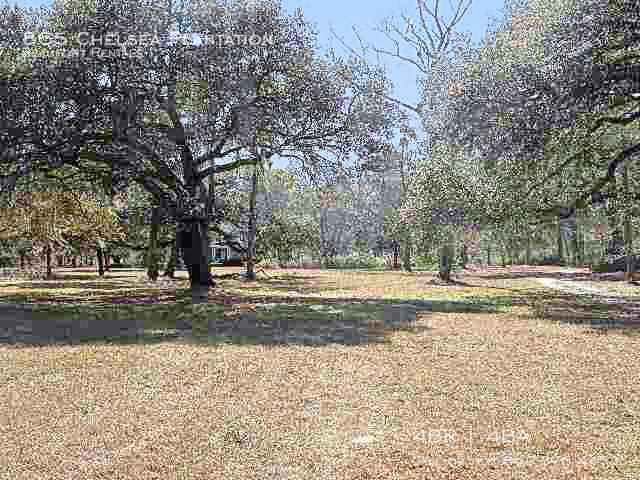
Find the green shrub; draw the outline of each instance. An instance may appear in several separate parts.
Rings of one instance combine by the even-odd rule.
[[[384,268],[385,262],[384,258],[380,258],[369,255],[351,255],[347,256],[341,256],[329,257],[323,260],[322,264],[322,268],[333,269],[360,269],[381,270]]]
[[[385,262],[384,257],[368,256],[368,264],[370,269],[377,270],[384,270],[385,266]]]
[[[419,256],[416,260],[415,265],[418,270],[438,271],[440,267],[440,257],[434,254],[429,253]],[[461,256],[456,254],[451,260],[451,272],[458,272],[462,270],[462,260]]]
[[[363,268],[361,264],[361,260],[359,257],[353,256],[346,256],[348,257],[344,257],[343,264],[344,268],[346,269],[350,269]]]
[[[0,256],[0,268],[15,268],[16,266],[16,262],[15,258],[7,256]]]
[[[437,270],[439,267],[439,259],[431,254],[424,254],[416,257],[416,268],[420,270]]]
[[[337,264],[336,259],[335,257],[326,257],[328,258],[324,258],[321,260],[321,264],[322,268],[337,268]]]
[[[276,260],[275,258],[269,257],[263,257],[256,265],[257,267],[264,268],[276,268],[279,264]]]

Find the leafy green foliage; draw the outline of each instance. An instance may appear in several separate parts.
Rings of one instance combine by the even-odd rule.
[[[323,268],[336,269],[356,269],[379,270],[383,270],[386,265],[385,259],[382,257],[377,257],[369,255],[364,255],[337,256],[326,258],[321,264]]]

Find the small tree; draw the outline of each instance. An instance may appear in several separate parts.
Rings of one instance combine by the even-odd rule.
[[[91,193],[83,193],[77,196],[80,201],[77,204],[77,215],[72,217],[68,227],[69,231],[67,238],[79,239],[84,241],[93,246],[96,250],[98,261],[98,274],[103,277],[105,271],[104,262],[106,245],[109,240],[117,240],[125,238],[126,234],[126,225],[121,224],[119,217],[115,211],[111,208],[98,206],[96,195]]]
[[[52,276],[51,254],[54,248],[64,247],[73,239],[83,239],[93,242],[101,259],[103,243],[106,239],[123,236],[123,231],[113,213],[105,208],[99,208],[96,204],[95,195],[84,192],[18,192],[16,206],[4,209],[0,212],[1,238],[8,239],[26,239],[32,242],[34,250],[46,254],[46,276]]]

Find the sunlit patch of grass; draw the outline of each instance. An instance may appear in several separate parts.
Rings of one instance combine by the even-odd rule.
[[[384,294],[384,298],[390,298],[422,300],[426,300],[430,299],[437,300],[462,300],[478,298],[488,298],[496,296],[505,296],[505,290],[485,288],[470,288],[466,289],[460,288],[434,288],[426,290],[415,290],[413,291],[401,289],[388,289]]]
[[[599,281],[581,281],[579,285],[600,290],[606,292],[632,296],[640,296],[640,284],[632,284],[622,281],[608,281],[603,280]]]
[[[271,275],[272,280],[299,280],[304,277],[295,273],[278,273],[278,274]]]
[[[166,291],[162,289],[155,289],[128,287],[104,289],[96,289],[92,288],[89,290],[81,288],[53,288],[43,289],[25,287],[21,288],[11,287],[0,288],[0,297],[18,296],[22,295],[31,297],[36,299],[40,299],[62,297],[70,297],[81,298],[87,294],[92,297],[97,296],[103,296],[131,294],[142,294],[150,296],[160,295]]]
[[[97,272],[90,272],[74,271],[72,272],[55,272],[56,277],[67,278],[101,278]],[[114,272],[108,271],[104,274],[103,278],[109,276],[114,276]],[[123,274],[118,271],[117,275],[119,276]],[[129,273],[135,273],[133,272],[126,272]],[[134,272],[139,273],[140,272]]]
[[[3,279],[0,283],[0,301],[7,303],[53,302],[82,303],[110,303],[114,297],[154,297],[161,298],[174,295],[176,287],[184,285],[185,281],[161,281],[156,284],[148,282],[141,276],[122,278],[115,276],[98,277],[93,273],[88,273],[84,275],[78,275],[74,273],[59,277],[53,280],[27,280]]]
[[[276,289],[262,288],[236,288],[231,287],[226,289],[223,285],[222,287],[226,294],[236,295],[257,296],[287,296],[287,291],[280,290]]]
[[[404,328],[399,328],[397,334],[410,336],[417,335],[419,332],[417,328],[413,327],[408,327]]]
[[[265,309],[259,307],[256,311],[256,318],[259,320],[266,320],[270,321],[282,319],[311,321],[316,320],[325,321],[328,319],[332,319],[348,321],[356,321],[364,319],[383,319],[383,311],[381,307],[377,305],[347,304],[325,305],[295,304],[281,304]]]

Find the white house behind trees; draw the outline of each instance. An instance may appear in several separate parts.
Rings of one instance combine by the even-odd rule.
[[[225,260],[235,257],[241,257],[245,255],[243,253],[226,244],[223,239],[218,236],[213,235],[209,242],[209,250],[208,255],[209,257],[218,258]],[[243,231],[238,233],[238,237],[241,244],[245,244],[247,241],[247,233]]]

